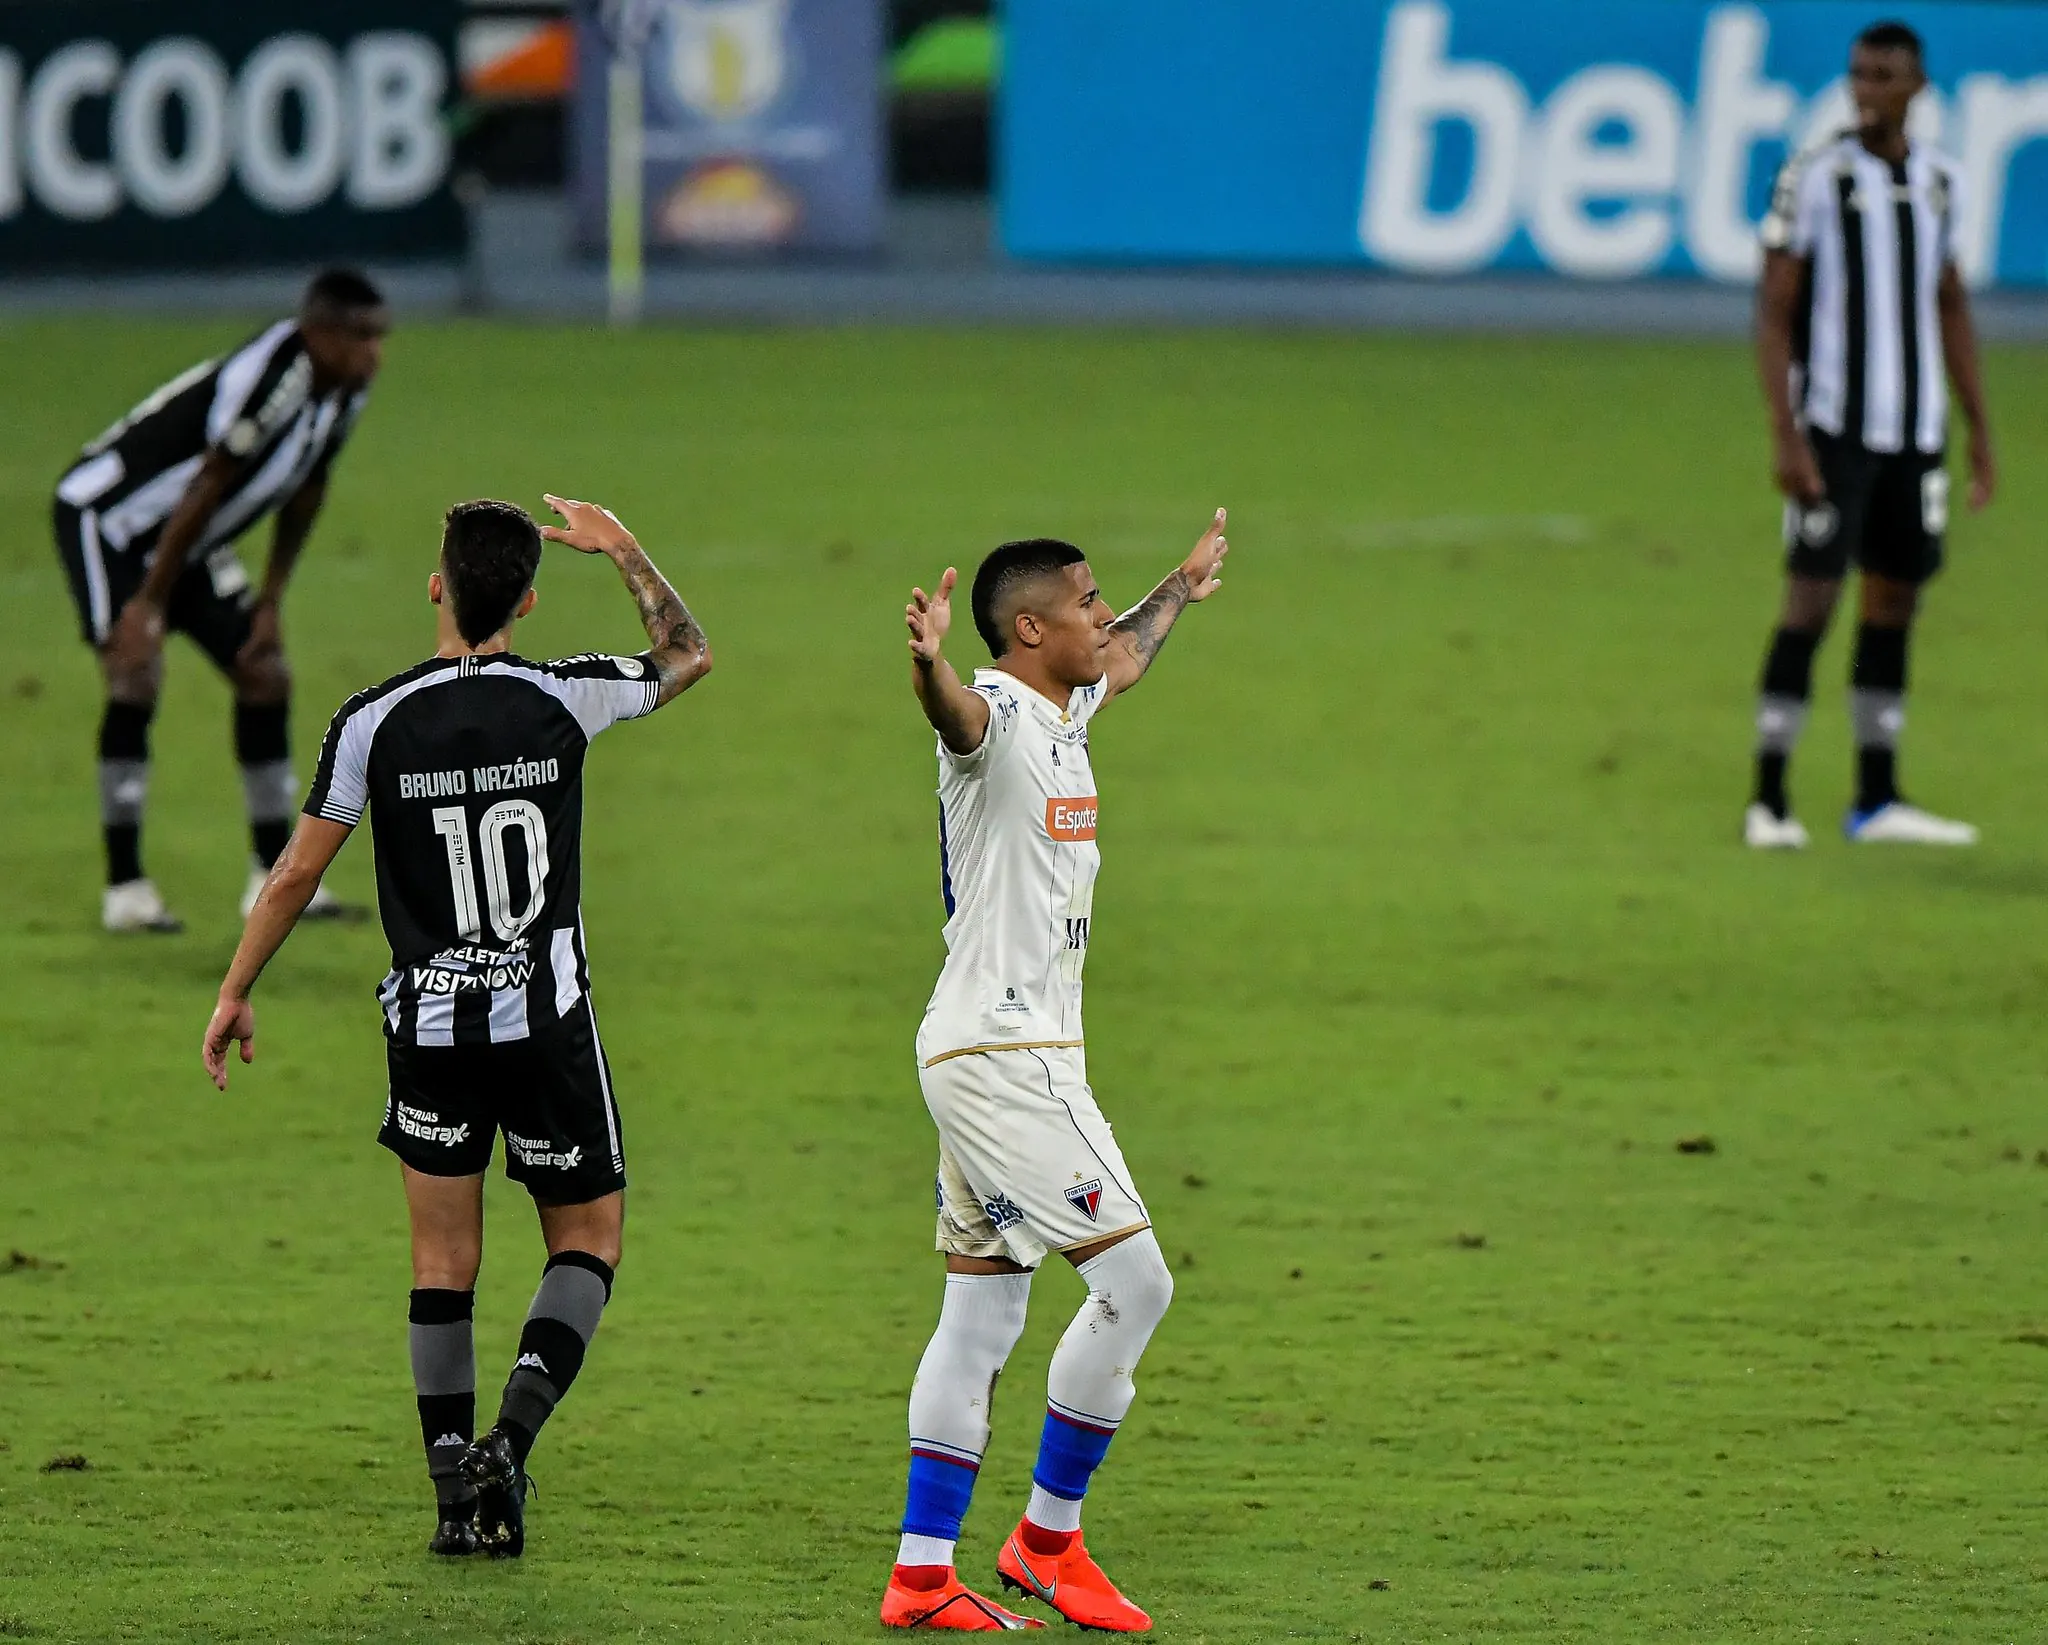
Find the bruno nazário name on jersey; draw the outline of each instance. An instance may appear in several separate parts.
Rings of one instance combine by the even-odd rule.
[[[437,798],[535,787],[561,780],[559,759],[520,759],[509,762],[472,768],[398,774],[399,799]]]

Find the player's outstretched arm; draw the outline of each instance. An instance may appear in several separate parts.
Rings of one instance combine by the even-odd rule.
[[[301,816],[290,840],[270,872],[247,921],[204,1036],[202,1055],[207,1072],[219,1090],[228,1089],[228,1047],[239,1041],[243,1063],[254,1061],[255,1020],[250,995],[259,976],[289,935],[320,884],[323,876],[351,832],[351,826],[315,816]]]
[[[660,688],[655,706],[664,706],[710,671],[714,661],[707,637],[674,589],[648,558],[628,529],[607,508],[549,495],[544,500],[566,522],[562,527],[542,526],[542,536],[588,554],[602,554],[612,560],[639,606]]]
[[[951,622],[951,596],[958,579],[957,569],[950,567],[944,572],[934,595],[916,587],[905,610],[913,669],[912,686],[927,718],[947,748],[957,756],[971,755],[982,746],[989,722],[989,704],[981,694],[967,688],[942,653],[942,644]]]
[[[1220,570],[1229,547],[1224,534],[1228,510],[1218,507],[1211,524],[1184,562],[1143,600],[1112,624],[1113,643],[1108,657],[1106,698],[1130,688],[1144,675],[1187,605],[1205,600],[1220,584]]]

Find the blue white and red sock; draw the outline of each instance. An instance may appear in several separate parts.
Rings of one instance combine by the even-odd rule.
[[[1079,1532],[1082,1501],[1135,1395],[1134,1368],[1171,1301],[1173,1282],[1154,1235],[1147,1228],[1078,1267],[1090,1292],[1055,1352],[1048,1374],[1048,1410],[1022,1534],[1033,1553],[1062,1553]]]
[[[940,1587],[952,1574],[955,1548],[989,1434],[989,1407],[997,1377],[1024,1326],[1031,1276],[1027,1274],[949,1274],[939,1324],[920,1365],[910,1402],[911,1457],[896,1576],[904,1585],[919,1589]]]

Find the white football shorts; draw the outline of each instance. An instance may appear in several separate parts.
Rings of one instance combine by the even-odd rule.
[[[1048,1252],[1070,1250],[1149,1225],[1149,1217],[1113,1136],[1087,1082],[1083,1047],[986,1051],[954,1056],[919,1070],[923,1094],[940,1134],[937,1192],[937,1250],[950,1255],[1003,1259],[1034,1268]]]

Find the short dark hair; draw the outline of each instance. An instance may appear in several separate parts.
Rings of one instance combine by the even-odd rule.
[[[301,301],[301,313],[306,316],[337,317],[351,315],[388,306],[381,290],[360,271],[351,268],[333,267],[322,271],[309,282]]]
[[[1001,658],[1010,648],[1013,636],[998,621],[995,609],[1009,592],[1025,582],[1085,560],[1082,550],[1058,539],[1039,538],[1005,542],[989,554],[977,570],[971,593],[971,607],[975,626],[993,657]]]
[[[445,515],[440,564],[445,584],[445,598],[452,600],[456,624],[465,642],[475,646],[507,626],[532,583],[542,555],[542,539],[535,521],[523,508],[503,501],[479,500],[457,504]]]
[[[1907,24],[1896,20],[1884,20],[1873,24],[1863,30],[1856,38],[1856,45],[1882,50],[1897,49],[1908,51],[1918,60],[1924,59],[1924,49],[1921,36]]]

